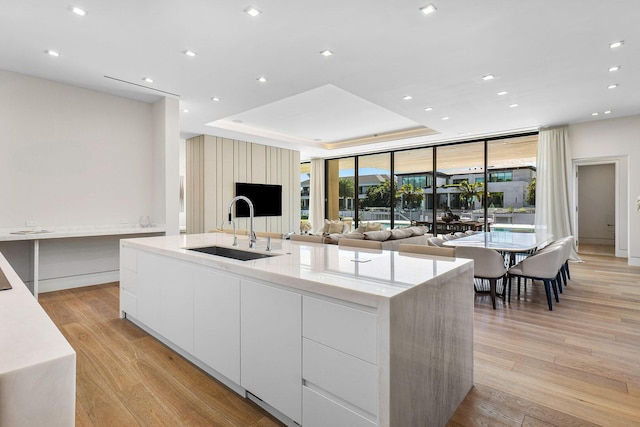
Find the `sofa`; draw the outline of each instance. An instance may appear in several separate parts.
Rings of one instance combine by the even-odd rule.
[[[325,237],[324,242],[328,244],[338,244],[341,239],[356,239],[378,241],[382,243],[382,250],[392,250],[397,251],[400,244],[417,244],[428,245],[428,238],[433,235],[426,233],[426,227],[414,226],[415,227],[398,228],[390,230],[384,229],[380,229],[367,231],[359,226],[354,232],[346,233],[328,233]]]

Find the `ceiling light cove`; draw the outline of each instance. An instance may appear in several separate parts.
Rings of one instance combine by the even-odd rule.
[[[424,15],[428,15],[432,14],[437,11],[437,8],[432,4],[427,4],[419,9]]]
[[[194,57],[198,54],[196,52],[189,50],[187,50],[183,52],[186,56],[190,57]]]
[[[253,7],[249,7],[244,10],[244,12],[247,14],[253,17],[255,17],[261,14],[261,11]]]
[[[326,57],[332,56],[334,54],[331,50],[325,49],[320,52],[320,54]]]
[[[258,77],[256,80],[261,83],[266,83],[267,81],[267,79],[266,78],[261,76],[262,77]]]
[[[59,57],[60,55],[57,51],[51,50],[45,50],[45,53],[51,56],[55,57]]]
[[[624,43],[624,41],[617,41],[612,43],[608,46],[612,49],[618,48],[622,46]]]
[[[491,74],[486,74],[488,75],[485,75],[481,78],[485,81],[489,81],[495,79],[495,75]]]
[[[86,11],[80,7],[72,6],[70,9],[73,13],[79,16],[84,16],[86,15]]]

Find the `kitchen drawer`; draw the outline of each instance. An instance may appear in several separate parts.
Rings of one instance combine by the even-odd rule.
[[[120,288],[134,295],[137,295],[138,282],[137,273],[131,271],[127,269],[120,269]]]
[[[122,288],[120,294],[121,306],[121,310],[131,316],[135,318],[137,317],[137,296],[134,295],[123,289]]]
[[[330,302],[316,298],[303,296],[303,336],[338,350],[375,364],[377,363],[377,315],[372,312],[343,305]]]
[[[376,365],[370,363],[305,338],[303,338],[303,379],[317,388],[328,392],[375,416],[377,415],[378,397],[378,370]]]
[[[355,412],[312,390],[303,386],[303,423],[304,427],[375,427],[375,423]]]
[[[121,244],[120,251],[120,266],[121,270],[126,269],[137,273],[137,251],[127,247],[123,247]]]

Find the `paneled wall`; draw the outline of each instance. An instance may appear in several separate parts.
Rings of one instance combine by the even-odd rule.
[[[207,135],[202,135],[187,140],[187,233],[196,233],[209,231],[220,227],[221,223],[227,219],[228,204],[235,195],[235,182],[282,185],[282,207],[283,215],[278,217],[260,217],[255,219],[255,230],[284,233],[298,229],[300,220],[300,152],[286,149]],[[235,223],[239,229],[249,229],[249,220],[245,218],[238,218]]]

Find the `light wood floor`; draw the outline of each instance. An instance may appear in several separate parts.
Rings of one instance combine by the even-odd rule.
[[[513,294],[510,306],[499,300],[497,310],[493,310],[488,296],[476,296],[475,313],[475,385],[450,421],[449,426],[640,426],[640,268],[627,267],[625,259],[581,253],[584,263],[571,265],[572,280],[552,312],[548,311],[542,285],[530,285],[519,301]],[[230,391],[130,323],[117,317],[118,290],[117,284],[40,294],[40,302],[78,353],[77,384],[77,426],[129,426],[134,425],[169,426],[272,426],[280,424],[259,408]]]

